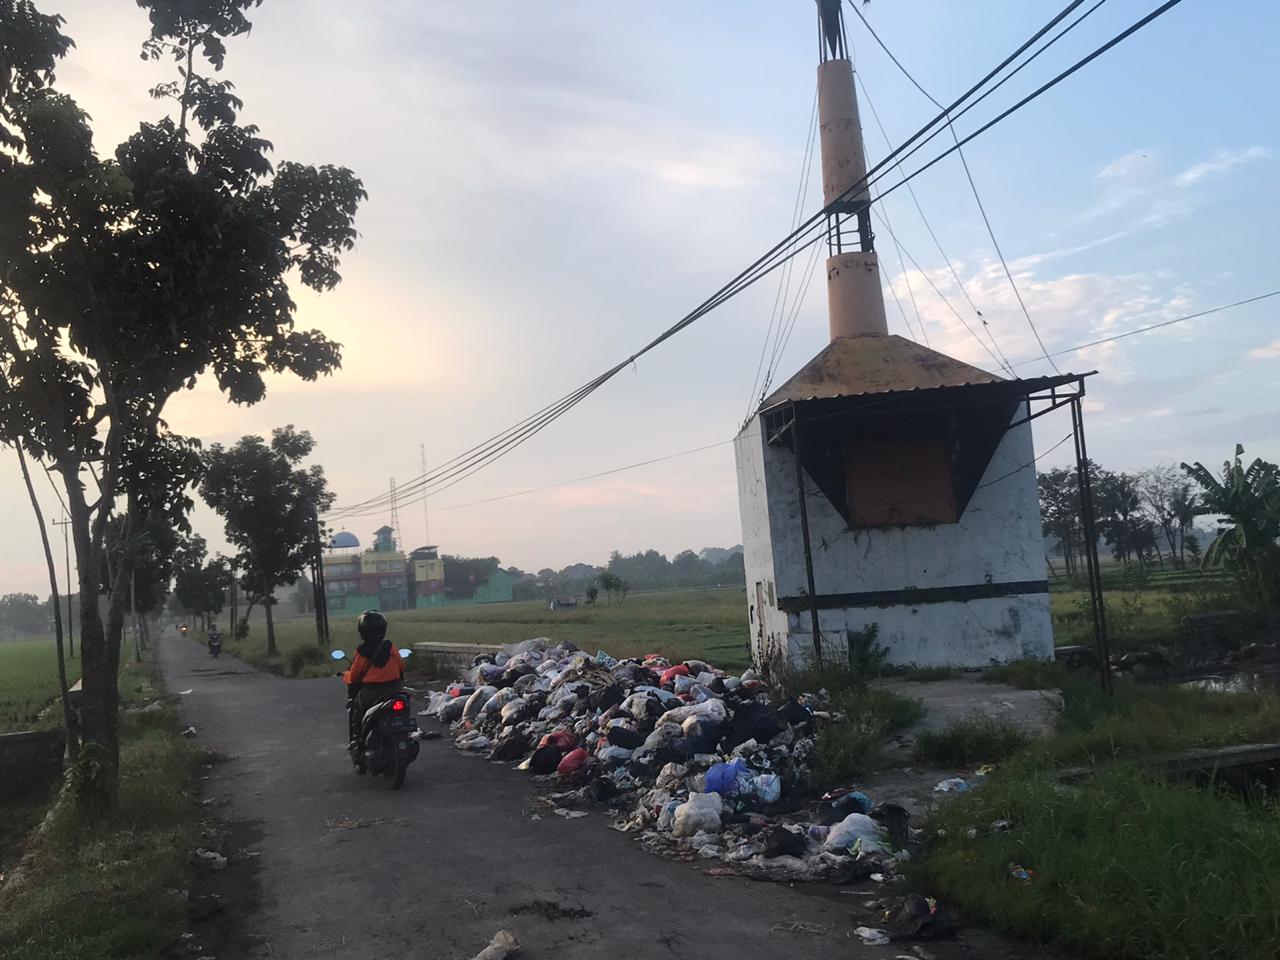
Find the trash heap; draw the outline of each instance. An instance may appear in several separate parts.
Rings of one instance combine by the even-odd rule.
[[[722,861],[715,871],[782,880],[888,881],[908,842],[908,811],[891,803],[877,806],[858,790],[835,791],[813,804],[808,787],[816,732],[821,725],[843,722],[821,691],[774,704],[768,686],[753,669],[734,676],[696,659],[674,663],[658,655],[617,661],[602,650],[591,656],[570,643],[535,638],[478,658],[462,679],[431,695],[424,713],[449,726],[459,750],[508,763],[561,786],[550,798],[562,817],[579,805],[602,804],[615,812],[615,829],[636,833],[647,848],[671,856]]]

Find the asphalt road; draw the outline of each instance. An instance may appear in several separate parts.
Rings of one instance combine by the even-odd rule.
[[[203,794],[220,817],[239,824],[230,843],[248,843],[252,858],[235,857],[221,881],[228,908],[217,918],[225,936],[207,949],[219,958],[411,958],[470,960],[500,928],[516,931],[528,960],[671,960],[759,960],[899,956],[909,949],[864,946],[853,934],[852,895],[838,891],[705,876],[703,864],[670,862],[642,850],[630,836],[613,831],[602,813],[571,821],[545,814],[535,822],[536,794],[525,774],[456,751],[448,739],[425,742],[401,792],[353,772],[345,751],[344,696],[339,679],[286,680],[262,673],[227,655],[215,660],[190,640],[164,639],[159,656],[169,691],[182,693],[183,713],[202,741],[229,758],[211,767]],[[526,910],[541,900],[574,915],[549,918]]]

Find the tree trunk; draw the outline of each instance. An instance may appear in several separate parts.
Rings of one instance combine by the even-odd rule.
[[[90,514],[78,476],[73,472],[64,475],[79,575],[81,664],[82,668],[80,769],[76,788],[78,805],[90,812],[101,812],[113,806],[116,798],[118,759],[118,633],[113,651],[99,607],[99,583],[103,551],[93,548],[90,530]]]
[[[278,651],[276,643],[273,618],[273,603],[270,597],[264,603],[264,608],[266,620],[267,636],[267,653],[270,658],[278,655]]]
[[[60,698],[69,757],[74,762],[79,754],[79,738],[78,723],[70,702],[63,641],[63,624],[55,563],[47,534],[43,513],[33,487],[25,456],[20,446],[15,446],[22,474],[33,510],[38,523],[50,581],[55,627],[55,636]]]

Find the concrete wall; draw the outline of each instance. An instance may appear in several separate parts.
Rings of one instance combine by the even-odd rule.
[[[1035,471],[1031,427],[1024,424],[1006,433],[958,524],[851,531],[838,512],[806,477],[817,595],[986,585],[1045,580],[1046,573]],[[977,666],[1027,657],[1052,658],[1053,644],[1047,594],[1028,594],[966,601],[822,611],[820,620],[827,657],[845,657],[845,631],[878,624],[878,641],[894,664]],[[792,453],[787,448],[764,445],[757,425],[739,436],[739,482],[749,594],[756,579],[772,578],[778,598],[808,595]],[[809,656],[813,645],[808,611],[784,615],[787,646],[792,660]]]
[[[769,489],[776,496],[782,495],[777,480],[771,489],[765,483],[767,449],[762,432],[762,420],[756,416],[735,439],[735,454],[741,523],[743,534],[744,563],[749,617],[750,641],[754,660],[757,666],[768,666],[787,657],[788,616],[776,607],[777,589],[774,568],[774,549],[769,514]],[[794,473],[791,488],[794,497]]]

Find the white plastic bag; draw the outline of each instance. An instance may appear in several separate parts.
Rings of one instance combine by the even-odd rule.
[[[701,831],[708,833],[718,833],[722,830],[721,817],[723,810],[723,803],[719,794],[695,793],[684,803],[679,805],[674,812],[672,830],[674,837],[691,837]]]
[[[850,814],[837,824],[831,827],[824,842],[824,849],[834,852],[851,849],[861,841],[861,851],[870,853],[887,852],[886,835],[884,828],[874,820],[865,814],[855,812]]]

